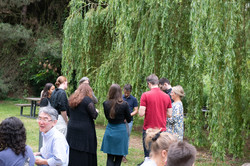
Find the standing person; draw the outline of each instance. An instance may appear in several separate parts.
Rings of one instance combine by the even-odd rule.
[[[160,128],[162,132],[163,131],[166,131],[166,121],[167,117],[171,117],[172,113],[172,107],[170,98],[166,93],[162,92],[158,86],[159,80],[158,82],[158,78],[154,73],[146,78],[147,83],[150,90],[150,91],[143,93],[141,97],[140,104],[139,112],[139,116],[145,116],[144,120],[143,129],[143,144],[145,160],[149,157],[150,149],[147,149],[145,145],[145,141],[144,140],[146,136],[146,130],[149,128]]]
[[[69,115],[69,108],[67,96],[65,90],[67,89],[68,85],[66,77],[62,76],[59,76],[57,79],[55,84],[57,87],[53,92],[51,96],[51,106],[55,108],[58,112],[59,115],[57,125],[56,123],[56,128],[66,136],[67,130],[68,116],[66,115]]]
[[[68,125],[67,140],[70,147],[69,160],[69,166],[78,166],[82,165],[87,166],[97,166],[97,157],[96,153],[97,147],[97,141],[95,127],[94,119],[97,119],[98,113],[92,101],[92,91],[91,87],[87,84],[80,84],[77,90],[71,95],[69,99],[70,113],[71,116]]]
[[[183,88],[179,85],[172,88],[171,96],[174,101],[174,102],[172,105],[173,109],[172,110],[172,116],[171,118],[167,118],[167,132],[172,133],[170,134],[175,134],[178,138],[179,141],[183,141],[183,133],[184,127],[183,116],[184,118],[183,111],[183,105],[181,100],[185,95]]]
[[[192,145],[186,142],[178,141],[180,142],[176,142],[170,145],[168,153],[167,162],[167,166],[179,166],[177,165],[186,166],[194,166],[194,164],[196,157],[196,152],[197,154],[196,148]]]
[[[40,102],[40,107],[48,106],[51,102],[50,99],[52,94],[55,89],[55,86],[51,83],[46,83],[46,84],[42,92],[42,94]]]
[[[170,98],[172,103],[174,102],[173,99],[172,100],[170,93],[171,95],[172,87],[169,80],[165,78],[161,78],[159,81],[159,86],[161,90],[165,92],[165,93],[169,95]]]
[[[21,120],[15,117],[9,117],[2,121],[0,125],[0,165],[3,166],[17,166],[21,165],[22,166],[25,164],[30,163],[27,165],[31,166],[34,166],[35,162],[35,159],[32,150],[30,146],[26,145],[26,130]]]
[[[90,86],[90,82],[88,77],[82,77],[79,82],[79,85],[83,83],[89,84]],[[92,92],[92,97],[91,97],[93,101],[94,104],[97,104],[98,102],[98,100],[94,94],[93,90]]]
[[[129,145],[129,140],[132,129],[133,123],[133,116],[135,116],[137,114],[138,110],[138,104],[137,99],[133,96],[131,95],[132,87],[130,84],[127,84],[125,85],[123,90],[124,90],[123,100],[127,102],[129,105],[130,114],[132,117],[131,121],[130,123],[126,123],[126,124],[128,128],[128,147]],[[126,156],[123,157],[123,162],[127,162]]]
[[[68,166],[69,156],[69,148],[68,144],[64,135],[55,128],[55,126],[57,122],[58,116],[58,112],[52,107],[41,107],[39,112],[38,119],[37,119],[40,130],[42,132],[43,140],[43,145],[40,152],[35,152],[34,154],[36,158],[35,163],[35,164],[39,165],[60,166]]]
[[[161,132],[161,130],[160,129],[156,129],[148,128],[146,132],[147,134],[145,139],[145,143],[147,148],[151,148],[150,153],[150,160],[149,158],[145,160],[145,162],[141,165],[144,166],[165,166],[167,159],[169,146],[174,142],[176,142],[176,137],[169,133],[165,132]]]
[[[117,84],[112,84],[109,90],[108,95],[108,100],[106,100],[103,104],[105,116],[108,121],[108,124],[106,128],[102,143],[101,150],[102,151],[107,154],[107,166],[119,166],[121,165],[122,157],[128,154],[128,135],[125,123],[125,119],[128,123],[131,121],[131,117],[128,104],[122,100],[122,91],[119,85]]]

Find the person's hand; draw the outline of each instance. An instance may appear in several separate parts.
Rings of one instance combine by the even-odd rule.
[[[35,151],[34,156],[41,156],[41,153],[40,152],[36,152]]]
[[[35,164],[40,165],[48,165],[47,160],[39,157],[36,157],[35,160]]]

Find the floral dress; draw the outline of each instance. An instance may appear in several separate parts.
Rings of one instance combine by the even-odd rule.
[[[179,141],[183,141],[183,130],[184,126],[183,119],[183,106],[181,101],[177,101],[179,102],[174,102],[172,105],[172,116],[171,118],[167,118],[167,124],[166,129],[167,127],[167,132],[168,132],[172,134],[176,135]]]

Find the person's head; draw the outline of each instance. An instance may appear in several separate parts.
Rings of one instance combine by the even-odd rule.
[[[149,75],[146,79],[147,83],[149,88],[151,89],[152,86],[158,86],[159,82],[158,77],[154,74]]]
[[[74,108],[79,105],[86,95],[87,96],[91,98],[92,98],[92,88],[88,85],[90,84],[82,83],[84,84],[80,84],[76,91],[69,97],[69,106],[72,108]]]
[[[185,166],[190,166],[194,165],[195,160],[196,156],[196,148],[192,145],[186,142],[178,141],[180,142],[176,142],[170,145],[168,153],[167,162],[167,166],[178,166],[176,165]]]
[[[174,101],[179,100],[183,99],[181,98],[185,96],[184,90],[183,90],[182,86],[178,85],[176,87],[175,85],[172,89],[171,94],[170,94],[172,98]]]
[[[40,129],[41,132],[46,133],[52,128],[56,125],[58,117],[58,114],[57,109],[56,111],[53,107],[49,106],[46,106],[48,107],[41,107],[39,111],[38,118],[37,120],[39,125]]]
[[[79,85],[83,83],[90,84],[89,78],[87,77],[82,77],[79,82]]]
[[[159,85],[160,89],[164,91],[170,89],[171,87],[170,81],[166,78],[161,78],[159,81]]]
[[[150,128],[146,130],[146,132],[145,143],[147,148],[150,148],[151,151],[150,154],[151,157],[159,158],[161,163],[162,162],[163,162],[162,164],[164,165],[167,159],[168,150],[171,143],[176,142],[177,138],[171,134],[167,132],[161,132],[161,130],[159,129],[154,129]]]
[[[59,88],[61,88],[65,90],[66,88],[67,90],[68,84],[66,77],[63,76],[59,76],[56,81],[55,85]]]
[[[123,91],[124,89],[124,94],[127,99],[130,95],[132,90],[132,86],[130,84],[126,84],[125,86],[124,84],[124,88]]]
[[[24,125],[21,120],[15,117],[9,117],[2,121],[0,125],[0,151],[7,149],[5,148],[10,148],[14,151],[16,155],[22,154],[23,156],[25,155],[26,137],[26,131]]]
[[[117,84],[112,84],[110,87],[108,94],[108,99],[111,105],[110,116],[110,118],[114,119],[115,117],[115,105],[118,104],[122,103],[123,99],[122,98],[122,92],[121,87]]]
[[[43,90],[42,97],[43,98],[45,98],[50,97],[55,88],[55,86],[51,83],[46,83],[46,84]]]

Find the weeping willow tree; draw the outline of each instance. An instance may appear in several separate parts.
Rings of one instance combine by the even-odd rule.
[[[189,1],[185,0],[166,1],[158,0],[126,0],[122,1],[112,0],[95,2],[93,1],[71,0],[70,4],[71,12],[64,25],[64,37],[63,50],[62,71],[72,85],[68,93],[73,92],[81,76],[88,76],[95,93],[99,100],[99,108],[106,98],[108,89],[112,83],[124,84],[129,83],[133,86],[133,93],[139,100],[142,93],[147,90],[145,78],[153,72],[160,77],[167,77],[175,85],[179,84],[183,86],[186,92],[187,114],[185,135],[197,146],[208,144],[215,157],[223,159],[226,153],[232,154],[236,157],[243,155],[243,148],[248,135],[249,121],[249,100],[247,92],[249,92],[248,79],[249,53],[246,48],[246,29],[250,26],[247,20],[249,11],[247,1],[242,0],[238,1],[198,0]],[[205,117],[201,110],[205,103],[210,111]],[[205,88],[209,89],[208,100],[204,101],[203,94]],[[204,128],[205,124],[209,127]]]

